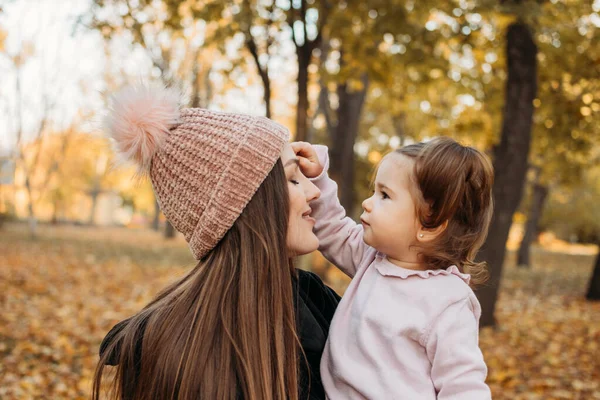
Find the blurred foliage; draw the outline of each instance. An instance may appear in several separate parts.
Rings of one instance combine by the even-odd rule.
[[[541,223],[544,229],[554,231],[559,237],[569,240],[592,243],[600,243],[600,207],[598,207],[598,199],[600,199],[600,167],[595,167],[584,172],[582,177],[576,185],[560,186],[551,192]]]
[[[148,216],[154,215],[154,197],[149,181],[145,179],[133,179],[135,172],[133,166],[122,165],[115,157],[107,137],[69,130],[65,132],[56,132],[48,134],[44,140],[39,139],[26,144],[24,150],[27,160],[39,154],[38,167],[30,177],[34,202],[42,209],[52,207],[52,221],[83,221],[87,215],[80,215],[82,211],[78,206],[81,198],[109,192],[118,193],[124,200],[124,205],[132,206],[134,210]],[[17,177],[22,176],[22,171],[17,167]]]
[[[438,135],[447,135],[487,151],[497,140],[500,129],[505,78],[504,29],[515,17],[515,8],[488,8],[473,1],[468,8],[456,8],[449,14],[438,10],[432,13],[425,27],[443,33],[430,55],[420,65],[411,63],[410,48],[401,47],[404,54],[399,54],[397,62],[391,64],[389,80],[372,88],[361,125],[360,154],[365,161],[381,159],[381,155],[409,140],[417,140]],[[598,38],[598,14],[590,2],[568,2],[552,1],[525,8],[525,16],[534,31],[539,51],[538,97],[534,104],[536,108],[530,165],[542,169],[543,182],[560,187],[575,183],[581,178],[583,170],[598,163],[598,157],[593,154],[600,140],[600,45]],[[366,191],[364,178],[371,170],[359,164],[358,186],[362,192]],[[449,60],[447,64],[440,63],[440,58]]]
[[[507,26],[518,18],[526,21],[533,31],[539,50],[539,76],[530,166],[540,171],[540,181],[551,189],[550,203],[544,225],[551,229],[559,224],[556,198],[576,198],[585,171],[599,164],[597,145],[600,141],[600,54],[598,2],[568,0],[509,2],[456,0],[447,2],[396,0],[349,1],[305,0],[283,1],[201,1],[94,0],[88,13],[81,19],[109,42],[128,43],[131,48],[143,49],[152,67],[150,78],[183,86],[192,96],[189,104],[228,106],[216,97],[260,81],[259,72],[266,72],[278,89],[272,95],[280,113],[287,100],[283,89],[296,76],[272,72],[272,57],[299,68],[301,47],[314,42],[308,66],[310,108],[306,111],[311,125],[312,140],[333,146],[331,128],[336,125],[339,85],[360,91],[367,75],[368,90],[354,150],[357,156],[355,186],[357,203],[369,194],[370,173],[384,154],[402,144],[446,134],[488,152],[498,140],[504,103],[505,68],[504,35]],[[152,193],[146,182],[139,185],[119,182],[128,175],[98,177],[93,160],[101,154],[74,139],[59,171],[56,178],[41,185],[48,188],[37,201],[59,204],[66,209],[76,193],[88,193],[98,187],[119,192],[127,203],[149,215],[153,213]],[[3,44],[10,33],[0,26],[0,56],[16,67],[26,67],[39,49],[25,39],[19,52],[10,54]],[[572,215],[560,222],[562,232],[596,231],[590,222],[584,230]],[[123,83],[121,78],[106,73],[106,90],[113,90]],[[588,221],[581,207],[572,208],[582,222]],[[112,156],[108,153],[102,158],[111,164]],[[577,235],[582,240],[590,237],[590,233]],[[108,58],[113,65],[120,60]]]
[[[531,24],[539,49],[538,97],[534,104],[536,108],[530,166],[541,170],[542,183],[569,192],[569,185],[577,184],[584,170],[598,164],[597,148],[600,137],[600,41],[596,40],[598,29],[598,5],[593,6],[590,2],[567,2],[554,1],[522,7],[496,8],[473,2],[467,7],[458,7],[448,12],[433,8],[424,27],[440,33],[424,60],[412,52],[413,36],[399,36],[405,43],[386,37],[396,51],[397,60],[389,64],[388,79],[372,85],[361,124],[361,133],[357,145],[358,154],[356,190],[365,196],[373,166],[384,154],[408,141],[416,141],[438,135],[447,135],[486,151],[497,142],[500,129],[506,76],[503,32],[508,24],[516,18],[524,18]],[[417,49],[428,48],[427,44],[420,43]]]

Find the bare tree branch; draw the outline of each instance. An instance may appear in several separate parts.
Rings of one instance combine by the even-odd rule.
[[[304,46],[308,45],[309,41],[308,36],[306,24],[306,0],[301,0],[301,18],[303,26],[304,42]]]
[[[260,62],[260,57],[257,44],[251,32],[252,20],[252,9],[249,0],[245,0],[244,3],[246,5],[248,12],[248,18],[245,35],[246,35],[246,45],[254,60],[263,83],[264,93],[264,99],[266,107],[266,114],[267,118],[271,118],[271,107],[270,102],[271,92],[268,65],[270,55],[268,45],[265,53],[268,59],[264,67]],[[266,35],[269,35],[268,31]]]

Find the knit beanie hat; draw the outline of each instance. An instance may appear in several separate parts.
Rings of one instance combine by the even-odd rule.
[[[180,96],[175,90],[156,87],[135,86],[126,88],[114,96],[105,124],[106,129],[114,141],[121,158],[134,161],[138,166],[139,174],[148,174],[161,209],[173,227],[184,235],[194,256],[199,260],[214,248],[232,226],[280,157],[282,149],[289,139],[289,133],[286,128],[264,117],[218,112],[197,108],[179,108]]]

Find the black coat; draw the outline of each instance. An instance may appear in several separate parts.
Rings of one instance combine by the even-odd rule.
[[[300,399],[307,399],[314,400],[325,399],[325,394],[321,380],[320,369],[320,361],[328,334],[331,321],[340,298],[332,289],[325,285],[316,274],[298,269],[298,280],[294,282],[295,299],[298,312],[298,332],[301,344],[307,358],[310,371],[310,386],[305,362],[300,361],[299,385]],[[100,354],[102,355],[115,336],[130,320],[126,319],[120,322],[112,328],[103,340],[100,346]],[[119,347],[115,351],[108,360],[107,365],[118,365]],[[141,334],[138,348],[141,356]]]

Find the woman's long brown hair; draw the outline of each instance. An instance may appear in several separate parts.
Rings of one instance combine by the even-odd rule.
[[[287,185],[283,167],[280,159],[238,219],[217,246],[186,276],[163,291],[149,304],[131,319],[112,341],[102,355],[95,374],[93,400],[99,400],[102,396],[102,380],[105,364],[114,351],[118,352],[118,365],[108,392],[110,399],[200,399],[215,400],[240,398],[260,400],[271,399],[298,399],[298,368],[299,341],[296,330],[292,283],[294,270],[286,245],[289,208]],[[144,333],[140,352],[140,332]]]

